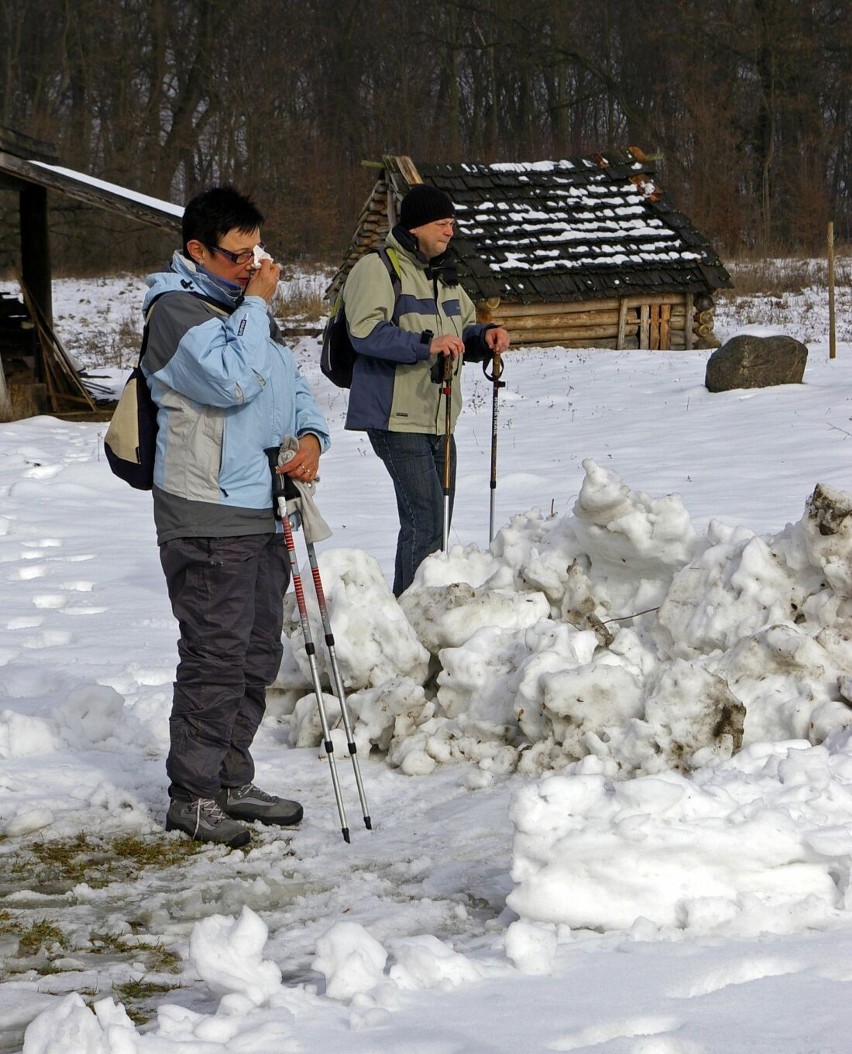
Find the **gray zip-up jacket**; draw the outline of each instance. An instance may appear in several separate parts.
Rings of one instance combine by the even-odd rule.
[[[465,341],[465,360],[481,362],[492,356],[481,335],[491,326],[477,323],[474,305],[460,284],[445,284],[435,261],[429,261],[417,251],[409,234],[395,227],[385,240],[400,274],[401,290],[397,302],[386,267],[376,253],[367,254],[355,264],[345,284],[343,298],[351,341],[356,353],[345,427],[350,430],[378,429],[402,432],[442,434],[446,426],[442,386],[432,381],[431,370],[436,358],[429,355],[430,338],[455,334]],[[451,425],[453,429],[461,407],[461,359],[457,362],[452,388]]]
[[[141,364],[158,409],[158,434],[153,489],[155,521],[159,543],[178,537],[219,537],[275,531],[269,462],[265,450],[279,445],[288,435],[316,434],[324,451],[330,442],[327,424],[262,298],[253,296],[233,298],[178,251],[168,271],[150,275],[143,308],[148,319],[148,344]]]

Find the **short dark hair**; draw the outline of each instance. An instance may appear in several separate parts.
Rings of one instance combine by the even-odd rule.
[[[231,184],[210,187],[193,197],[185,208],[182,220],[183,252],[188,256],[187,244],[191,240],[197,240],[208,246],[218,244],[219,240],[231,230],[236,229],[242,233],[248,233],[261,226],[264,221],[264,217],[251,198],[238,192]]]

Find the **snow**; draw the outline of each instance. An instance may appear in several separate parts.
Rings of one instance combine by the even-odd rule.
[[[122,198],[134,201],[167,214],[179,218],[183,216],[184,206],[153,197],[75,170],[31,159],[28,163],[47,171],[54,172],[76,182],[103,190]]]
[[[852,508],[847,469],[852,428],[852,334],[840,327],[837,358],[828,358],[825,296],[815,288],[783,303],[753,302],[719,312],[720,334],[785,332],[809,343],[804,385],[709,394],[702,384],[708,353],[536,349],[508,354],[499,399],[495,538],[488,544],[493,389],[476,366],[466,368],[467,409],[460,422],[458,494],[449,554],[430,557],[400,603],[389,592],[396,524],[391,486],[362,436],[342,431],[346,397],[319,377],[316,340],[302,339],[294,348],[331,422],[334,444],[322,461],[317,501],[334,534],[316,549],[357,748],[357,772],[341,727],[331,733],[351,844],[345,843],[293,595],[287,598],[285,657],[256,746],[259,785],[304,801],[307,816],[296,832],[257,828],[246,852],[207,848],[179,862],[117,872],[102,885],[96,858],[81,880],[28,882],[19,862],[45,845],[83,837],[104,845],[131,834],[165,852],[183,837],[165,833],[165,753],[177,638],[158,562],[149,499],[111,477],[101,449],[105,425],[40,418],[0,425],[0,759],[0,962],[0,1051],[39,1054],[184,1054],[282,1051],[408,1052],[593,1051],[605,1054],[709,1054],[716,1051],[847,1051],[852,1015],[845,989],[852,976],[852,673],[850,666]],[[56,330],[84,363],[92,335],[113,332],[144,290],[140,277],[54,283]],[[61,928],[64,946],[28,953],[17,938],[36,919]],[[128,981],[160,982],[139,1021],[119,995]],[[335,724],[340,716],[326,648],[318,648],[326,711]],[[153,967],[145,949],[157,945],[178,955],[177,974]],[[104,933],[125,941],[126,955],[95,954]],[[119,385],[125,370],[92,369],[100,384]],[[373,830],[364,825],[356,775],[361,774]],[[302,536],[296,536],[307,595],[311,573]],[[319,611],[311,604],[312,635],[324,640]]]

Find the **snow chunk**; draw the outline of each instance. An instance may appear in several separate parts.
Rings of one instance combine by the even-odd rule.
[[[326,977],[326,993],[329,998],[345,1001],[368,992],[382,981],[388,952],[361,924],[350,922],[340,922],[331,927],[317,942],[313,967]]]
[[[244,995],[257,1007],[268,1002],[281,986],[281,971],[275,963],[260,958],[268,935],[267,925],[249,907],[244,907],[238,919],[217,915],[203,919],[194,926],[190,939],[190,957],[201,977],[215,994],[222,995],[237,993]]]
[[[389,976],[401,989],[436,988],[445,991],[481,979],[482,969],[433,935],[421,935],[397,940],[390,946],[396,961],[389,971]]]

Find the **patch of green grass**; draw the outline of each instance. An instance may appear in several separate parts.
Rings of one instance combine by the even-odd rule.
[[[113,985],[113,989],[123,1002],[130,1000],[139,1000],[168,992],[177,986],[159,982],[147,981],[140,979]]]
[[[166,869],[181,863],[201,850],[202,844],[186,839],[143,838],[136,835],[124,835],[107,838],[80,833],[71,839],[34,841],[6,860],[6,874],[20,888],[38,888],[47,883],[53,887],[69,887],[84,882],[93,888],[102,888],[112,882],[135,874],[142,868]]]
[[[34,890],[63,894],[82,882],[93,888],[104,888],[113,883],[132,884],[145,876],[180,866],[204,848],[192,840],[130,835],[103,837],[81,833],[72,838],[34,841],[11,852],[7,843],[0,871],[0,886],[4,892]],[[49,920],[36,915],[32,908],[3,908],[0,912],[0,937],[17,938],[19,951],[0,962],[0,981],[27,966],[28,961],[40,957],[40,974],[60,972],[68,967],[59,965],[72,946],[75,958],[93,963],[120,960],[142,961],[155,974],[177,973],[181,966],[181,958],[155,938],[95,931],[80,943],[79,935],[72,941],[68,932],[79,930],[72,917],[59,910]]]
[[[204,844],[187,839],[142,838],[136,835],[117,836],[111,843],[113,852],[121,859],[131,862],[138,867],[149,867],[163,869],[179,864],[189,857],[196,855],[204,849]]]
[[[19,947],[22,954],[32,955],[41,950],[49,950],[52,946],[57,945],[61,948],[67,947],[67,938],[61,929],[46,919],[34,920],[29,927],[21,932],[19,939]]]
[[[144,1025],[154,1016],[152,1012],[147,1012],[138,1004],[144,1004],[146,1000],[165,994],[181,986],[141,979],[132,979],[122,983],[113,984],[113,992],[117,1000],[123,1004],[129,1018],[138,1026]]]
[[[153,971],[163,973],[177,973],[180,969],[182,960],[178,954],[166,948],[161,941],[151,942],[121,934],[98,931],[93,931],[89,937],[92,951],[98,954],[119,955],[138,955],[142,952]]]

